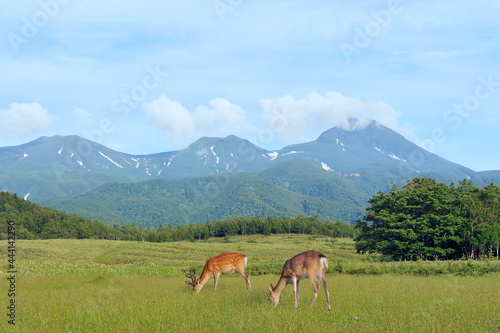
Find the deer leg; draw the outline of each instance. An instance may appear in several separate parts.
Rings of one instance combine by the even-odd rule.
[[[221,273],[217,272],[214,275],[214,292],[216,292],[217,285],[220,274]]]
[[[242,273],[244,273],[243,277],[245,278],[248,291],[249,290],[251,290],[251,285],[249,277],[245,272]]]
[[[314,294],[310,307],[312,308],[315,302],[318,295],[318,292],[320,288],[319,284],[316,277],[314,277],[310,278],[310,279],[314,289]]]
[[[249,277],[244,270],[244,268],[242,271],[238,270],[241,275],[243,276],[246,281],[247,289],[250,290],[251,290],[251,285]]]
[[[326,294],[328,306],[328,310],[331,310],[331,307],[329,297],[328,287],[325,279],[324,276],[321,276],[320,278],[324,288]]]
[[[294,275],[292,278],[292,284],[294,296],[295,306],[295,308],[297,308],[299,307],[298,292],[297,284],[297,279]]]

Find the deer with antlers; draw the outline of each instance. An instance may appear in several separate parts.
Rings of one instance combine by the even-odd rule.
[[[292,284],[296,309],[299,306],[298,297],[300,283],[302,279],[309,278],[314,288],[314,295],[311,304],[311,308],[312,308],[318,295],[318,292],[320,288],[317,277],[321,280],[323,286],[326,294],[328,306],[328,310],[331,310],[328,288],[325,279],[325,272],[328,267],[328,259],[322,254],[316,251],[312,250],[298,254],[291,259],[287,260],[283,268],[281,276],[274,289],[271,283],[269,287],[270,294],[269,299],[275,307],[278,305],[281,293],[288,284]]]
[[[185,275],[192,280],[185,283],[193,286],[193,290],[195,294],[199,293],[207,281],[212,277],[214,278],[214,293],[216,291],[218,280],[221,274],[230,274],[237,271],[245,278],[248,290],[251,290],[251,286],[249,277],[244,270],[247,266],[247,257],[243,254],[232,252],[224,253],[218,256],[209,259],[206,263],[200,278],[196,280],[196,273],[194,269],[189,271],[189,275]]]

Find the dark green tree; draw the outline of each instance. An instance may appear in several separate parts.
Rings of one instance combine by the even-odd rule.
[[[394,185],[387,194],[380,192],[369,200],[369,206],[363,221],[357,221],[356,226],[361,233],[355,238],[357,251],[363,253],[379,252],[392,257],[397,260],[413,260],[417,259],[434,260],[457,258],[460,254],[458,243],[460,239],[458,235],[461,220],[456,218],[456,211],[457,199],[446,185],[427,178],[415,178],[403,186],[401,190]]]

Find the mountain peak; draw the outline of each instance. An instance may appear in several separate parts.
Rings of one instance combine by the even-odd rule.
[[[243,140],[234,135],[230,135],[223,138],[219,137],[212,137],[204,136],[192,143],[186,148],[189,149],[197,149],[201,147],[211,146],[221,142],[234,142],[241,141]]]
[[[186,149],[191,150],[195,149],[196,150],[203,148],[207,149],[213,146],[217,146],[218,149],[227,149],[235,151],[252,149],[257,152],[264,153],[268,151],[253,144],[247,140],[234,135],[229,135],[223,138],[219,137],[202,137],[188,146]]]
[[[325,143],[338,143],[337,141],[341,139],[363,136],[380,137],[378,138],[390,137],[393,139],[405,139],[401,135],[385,126],[374,120],[368,119],[349,118],[349,125],[345,127],[334,127],[324,132],[317,138],[316,142]]]

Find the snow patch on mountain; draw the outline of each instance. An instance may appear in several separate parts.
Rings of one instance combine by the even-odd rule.
[[[335,143],[340,145],[342,150],[345,152],[347,150],[344,148],[345,146],[337,137],[336,141],[337,142]]]
[[[403,158],[401,158],[396,155],[392,153],[388,155],[390,157],[394,159],[399,160],[405,162],[407,161]]]
[[[292,151],[288,152],[281,155],[283,156],[291,154],[295,154],[304,153],[304,151]]]
[[[102,156],[120,168],[123,168],[123,166],[122,166],[113,160],[109,157],[104,154],[100,151],[98,151],[101,156]]]
[[[278,157],[279,153],[275,151],[270,153],[264,154],[262,154],[262,156],[267,158],[271,160],[275,160]]]
[[[382,151],[383,150],[377,147],[374,147],[378,152],[384,155],[399,161],[408,162],[405,159],[398,156],[393,153],[388,154]]]
[[[322,162],[321,161],[321,165],[324,170],[329,171],[335,171],[329,167],[326,163]]]
[[[135,163],[136,161],[136,165],[135,168],[138,168],[140,164],[139,160],[134,158],[131,158],[131,161],[132,159]]]
[[[176,155],[173,155],[169,160],[167,164],[166,165],[167,167],[170,166],[171,163],[173,159]]]
[[[216,158],[216,164],[219,164],[219,158],[214,151],[214,147],[216,146],[211,146],[210,149],[212,153]]]
[[[340,146],[345,147],[345,145],[341,142],[340,141],[337,137],[336,142],[336,143],[342,145]]]

